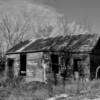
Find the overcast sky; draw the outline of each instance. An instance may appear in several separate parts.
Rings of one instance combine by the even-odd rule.
[[[30,2],[33,3],[35,2],[33,1],[37,1],[41,3],[49,5],[54,7],[60,12],[65,14],[67,20],[71,21],[75,21],[74,20],[80,23],[81,22],[87,24],[89,24],[94,27],[95,30],[100,32],[100,0],[25,0]],[[0,1],[4,1],[7,2],[11,0],[2,0]],[[20,1],[22,0],[18,0]]]
[[[81,22],[87,24],[89,24],[94,27],[94,29],[100,32],[100,0],[43,0],[46,1],[46,4],[50,5],[58,9],[58,11],[61,11],[59,12],[64,13],[67,19],[72,21],[73,20],[78,21],[76,22]]]

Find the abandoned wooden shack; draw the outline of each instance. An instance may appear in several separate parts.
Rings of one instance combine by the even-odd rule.
[[[30,76],[27,78],[32,77],[33,79],[33,80],[37,78],[35,77],[39,77],[36,79],[40,79],[41,81],[45,80],[43,72],[45,71],[44,69],[46,68],[42,67],[42,59],[44,63],[44,64],[48,65],[49,69],[49,71],[54,72],[61,76],[62,75],[64,74],[64,69],[66,73],[66,77],[71,78],[75,77],[74,76],[74,72],[79,72],[79,76],[83,78],[94,79],[96,76],[96,74],[99,79],[100,77],[100,68],[99,70],[100,62],[100,39],[98,35],[96,34],[79,34],[81,35],[63,36],[53,37],[47,38],[43,38],[35,40],[29,40],[21,42],[9,50],[7,52],[8,63],[9,62],[13,64],[8,64],[9,68],[11,68],[11,66],[14,66],[15,70],[14,74],[19,75]],[[10,61],[9,58],[14,60],[12,61]],[[97,71],[97,75],[96,73]],[[14,62],[16,63],[13,63]]]

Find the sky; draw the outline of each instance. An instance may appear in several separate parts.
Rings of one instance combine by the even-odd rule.
[[[47,2],[43,2],[54,7],[60,12],[64,14],[65,15],[67,20],[70,21],[76,21],[76,22],[84,24],[88,27],[88,26],[93,28],[94,31],[99,32],[100,32],[100,0],[46,0],[48,1],[44,0],[45,1]]]
[[[42,4],[48,5],[53,7],[59,12],[65,15],[66,20],[71,21],[76,21],[77,23],[81,23],[86,25],[88,28],[88,26],[93,28],[94,31],[99,32],[100,32],[100,0],[25,0],[30,2],[33,3],[35,2],[33,1],[37,2],[37,1]],[[1,1],[5,2],[14,1],[18,1],[16,0],[2,0]],[[22,0],[18,0],[20,1]]]

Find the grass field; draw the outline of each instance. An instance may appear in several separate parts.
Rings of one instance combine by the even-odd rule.
[[[100,97],[100,80],[95,80],[85,83],[87,82],[80,82],[78,83],[74,81],[73,82],[67,81],[66,82],[65,88],[60,82],[57,86],[53,85],[52,84],[52,88],[50,91],[50,84],[48,85],[43,83],[37,82],[24,83],[22,80],[18,79],[14,80],[10,80],[2,81],[0,85],[1,85],[0,90],[0,100],[47,100],[45,99],[50,98],[50,93],[53,96],[58,95],[64,93],[68,94],[71,97],[70,100],[82,100],[84,98],[88,98],[93,99],[97,97]]]

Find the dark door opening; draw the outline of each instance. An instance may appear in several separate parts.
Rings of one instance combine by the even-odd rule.
[[[90,58],[90,78],[91,80],[95,78],[100,78],[100,70],[99,72],[100,69],[97,68],[100,66],[100,56],[98,55],[91,55]],[[98,69],[98,73],[97,71]]]
[[[53,74],[54,79],[54,83],[56,86],[58,82],[57,77],[57,73],[59,73],[59,56],[56,54],[52,54],[51,57],[51,67]]]
[[[52,70],[54,73],[58,73],[59,71],[59,58],[57,54],[52,54],[51,57],[51,62]]]
[[[73,70],[74,77],[75,79],[79,79],[80,75],[81,75],[80,72],[80,63],[81,59],[74,59]]]
[[[79,60],[78,59],[74,59],[73,70],[73,72],[78,72],[78,62]]]
[[[100,79],[100,69],[99,67],[97,74],[97,78]]]
[[[12,79],[14,75],[14,65],[13,67],[14,63],[14,59],[13,58],[9,58],[7,59],[8,71],[8,76]]]
[[[26,54],[20,54],[20,75],[22,76],[26,76],[26,64],[27,60],[26,62],[27,58],[26,60]]]

